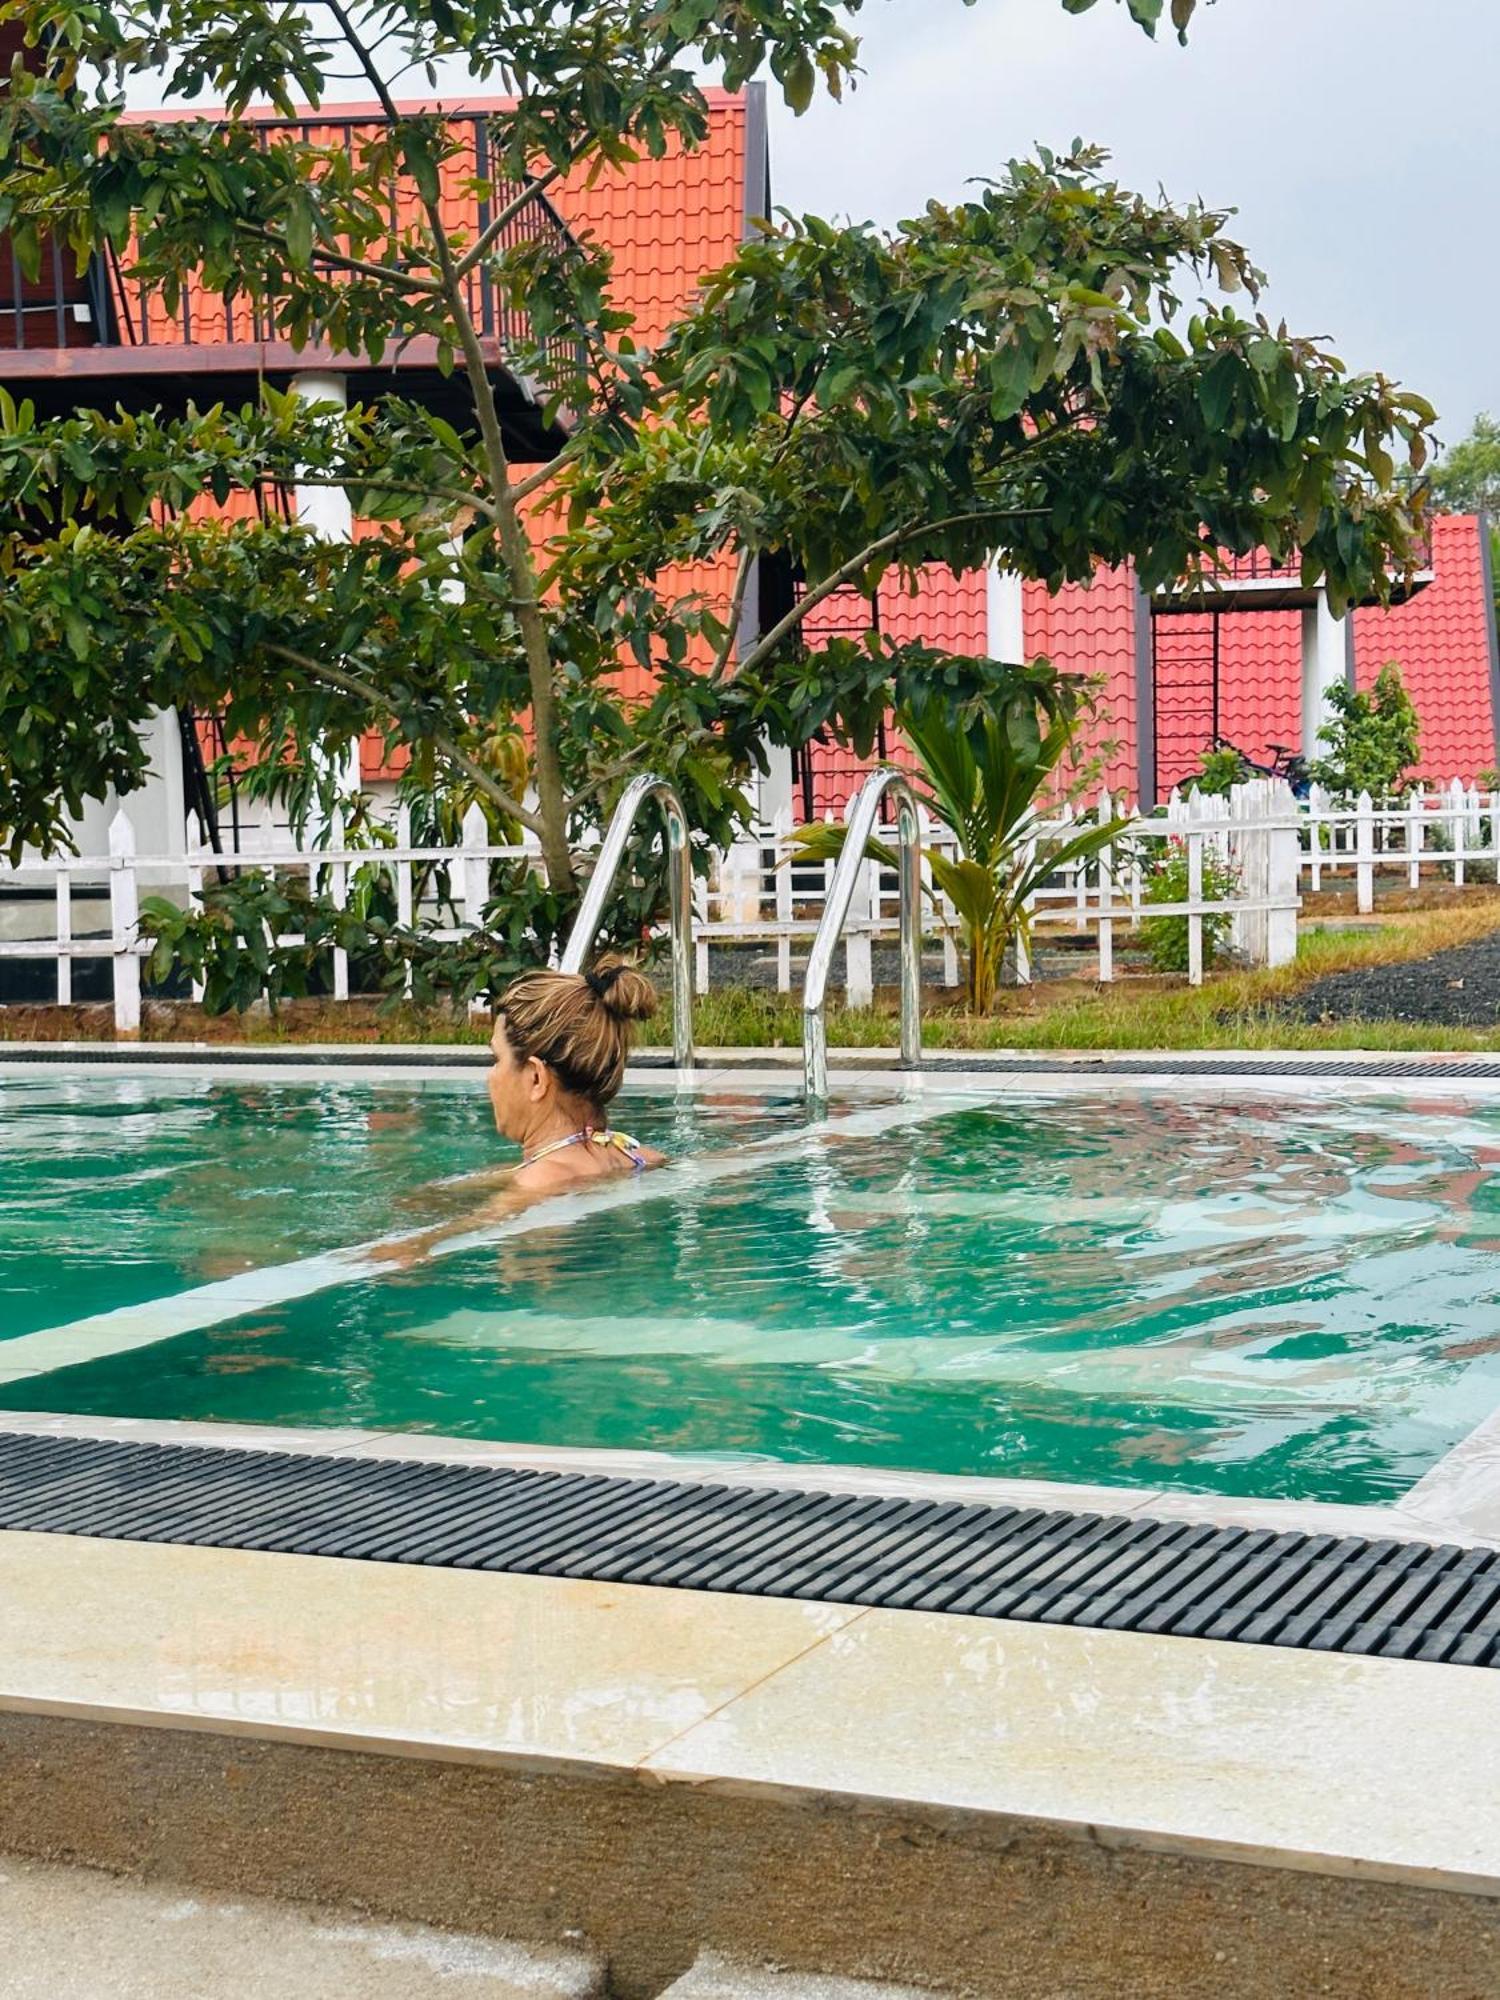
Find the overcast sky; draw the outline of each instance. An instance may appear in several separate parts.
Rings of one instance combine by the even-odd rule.
[[[1053,0],[868,0],[859,21],[866,78],[842,108],[821,100],[800,120],[773,105],[771,131],[773,199],[789,207],[892,224],[930,198],[959,198],[968,179],[993,175],[1037,141],[1063,147],[1076,135],[1107,145],[1126,185],[1239,210],[1231,229],[1271,279],[1265,307],[1300,333],[1326,334],[1351,368],[1382,368],[1437,404],[1445,444],[1459,439],[1482,408],[1500,413],[1500,277],[1493,196],[1495,96],[1500,70],[1500,0],[1220,0],[1197,14],[1186,50],[1169,35],[1150,43],[1112,0],[1075,19]]]

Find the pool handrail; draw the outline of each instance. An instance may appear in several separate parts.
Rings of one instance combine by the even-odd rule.
[[[808,1102],[825,1103],[828,1095],[826,999],[834,952],[843,931],[882,801],[889,795],[896,803],[899,850],[901,1050],[902,1068],[920,1067],[921,873],[921,831],[918,799],[904,772],[889,764],[874,769],[862,784],[847,813],[847,831],[820,922],[810,950],[803,996],[804,1088]]]
[[[668,864],[673,1010],[673,1061],[679,1069],[691,1069],[694,1064],[692,1025],[692,867],[687,818],[679,794],[667,778],[649,771],[634,778],[622,793],[602,843],[577,918],[560,959],[560,970],[579,974],[586,969],[636,819],[648,799],[661,805]]]

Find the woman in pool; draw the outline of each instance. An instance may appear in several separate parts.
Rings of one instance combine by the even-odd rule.
[[[488,1090],[497,1130],[521,1148],[521,1163],[468,1176],[441,1189],[444,1199],[461,1198],[465,1213],[436,1229],[390,1242],[372,1253],[387,1261],[414,1263],[447,1238],[494,1221],[549,1196],[664,1164],[664,1156],[608,1126],[608,1108],[620,1089],[635,1022],[651,1017],[657,1007],[655,989],[644,975],[619,957],[605,957],[587,974],[568,974],[547,970],[522,975],[507,988],[496,1009]],[[475,1191],[493,1187],[494,1197],[477,1213],[471,1205]]]
[[[510,1172],[510,1185],[527,1193],[546,1194],[662,1164],[663,1157],[608,1126],[607,1112],[621,1085],[634,1022],[651,1017],[657,998],[649,979],[621,958],[607,957],[581,976],[547,970],[524,975],[508,986],[497,1007],[488,1088],[499,1133],[522,1147],[522,1163]]]

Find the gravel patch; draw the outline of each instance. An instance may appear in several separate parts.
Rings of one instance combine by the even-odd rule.
[[[1378,1020],[1443,1026],[1484,1028],[1500,1026],[1500,931],[1473,942],[1412,961],[1352,969],[1329,975],[1309,986],[1281,1008],[1284,1018],[1315,1024],[1323,1021]]]

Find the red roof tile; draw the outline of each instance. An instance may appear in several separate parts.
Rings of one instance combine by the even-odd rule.
[[[1023,636],[1027,656],[1045,655],[1060,671],[1101,678],[1101,700],[1083,740],[1084,752],[1104,755],[1101,782],[1134,800],[1136,793],[1136,690],[1135,665],[1137,594],[1133,571],[1127,567],[1100,571],[1089,585],[1068,586],[1052,595],[1042,583],[1027,581],[1023,586]]]
[[[1439,515],[1433,520],[1433,582],[1404,605],[1354,613],[1356,683],[1369,688],[1385,661],[1396,660],[1420,717],[1419,771],[1425,778],[1445,782],[1455,776],[1468,781],[1498,761],[1490,681],[1489,618],[1482,522],[1473,515]]]

